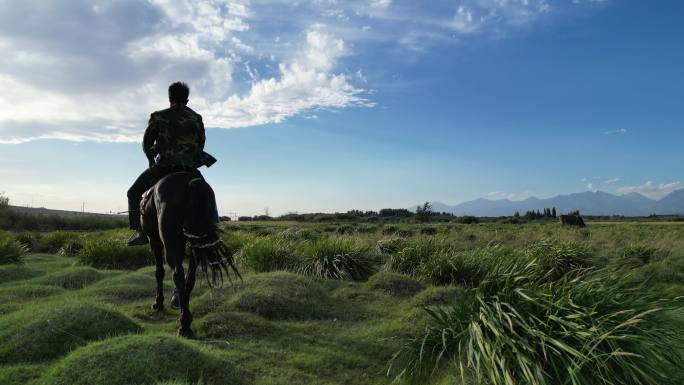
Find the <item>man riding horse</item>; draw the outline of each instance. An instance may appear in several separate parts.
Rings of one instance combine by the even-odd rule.
[[[148,244],[148,237],[142,232],[140,217],[140,203],[142,195],[164,177],[176,172],[187,171],[195,171],[198,167],[205,165],[209,166],[214,163],[215,159],[203,151],[205,142],[205,132],[202,117],[187,106],[189,94],[189,88],[185,83],[175,82],[169,86],[168,93],[170,108],[152,113],[143,140],[143,150],[149,162],[149,168],[138,177],[127,193],[128,199],[129,225],[135,232],[128,241],[128,246]]]

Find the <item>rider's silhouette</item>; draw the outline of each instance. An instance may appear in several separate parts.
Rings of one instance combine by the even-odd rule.
[[[142,232],[140,220],[140,201],[143,193],[164,177],[174,172],[195,170],[203,164],[202,158],[205,141],[205,131],[201,116],[187,106],[189,89],[185,83],[175,82],[169,86],[168,93],[170,104],[170,108],[152,113],[143,140],[143,150],[149,161],[149,168],[140,175],[128,191],[128,204],[130,228],[136,231],[128,241],[128,245],[140,245],[148,243],[148,239]]]

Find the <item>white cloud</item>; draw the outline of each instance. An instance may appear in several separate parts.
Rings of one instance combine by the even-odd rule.
[[[461,33],[470,33],[475,31],[478,27],[479,23],[473,21],[473,16],[471,11],[467,8],[462,5],[459,5],[455,16],[452,25],[453,29]]]
[[[376,49],[378,44],[394,45],[400,49],[425,50],[437,44],[454,44],[454,35],[500,35],[529,25],[550,11],[546,0],[463,0],[457,5],[450,1],[438,0],[427,5],[417,2],[394,2],[390,0],[318,0],[310,2],[227,0],[120,0],[116,1],[66,0],[51,2],[32,0],[11,3],[0,0],[0,49],[4,56],[0,64],[0,84],[6,92],[0,95],[0,143],[15,143],[41,138],[107,141],[138,141],[150,113],[167,105],[165,87],[173,81],[182,80],[191,85],[190,105],[204,115],[207,126],[228,128],[280,122],[298,114],[312,114],[318,110],[375,106],[371,98],[374,81],[366,76],[360,64],[350,65],[347,59]]]
[[[620,129],[611,130],[607,131],[604,132],[604,135],[613,135],[617,134],[621,135],[626,134],[628,130],[624,128],[620,128]]]
[[[371,3],[371,7],[384,9],[389,7],[391,5],[392,1],[393,0],[371,0],[370,5]]]
[[[455,15],[451,24],[451,28],[456,32],[462,34],[470,34],[475,32],[486,31],[492,32],[497,35],[501,35],[505,34],[507,28],[517,28],[524,27],[533,23],[549,12],[550,6],[547,0],[522,0],[518,1],[506,0],[465,0],[460,2],[456,9]]]
[[[648,181],[643,184],[638,186],[626,186],[616,189],[617,194],[626,194],[635,192],[654,199],[659,199],[669,194],[674,191],[683,188],[682,183],[678,181],[666,183],[655,183],[651,181]]]
[[[0,12],[0,21],[13,19],[12,13],[36,14],[36,28],[21,35],[8,26],[0,41],[3,52],[7,52],[5,64],[0,64],[0,85],[7,91],[0,95],[0,143],[15,143],[44,138],[80,141],[138,141],[149,114],[167,104],[165,87],[174,80],[186,80],[191,86],[191,105],[205,116],[205,125],[228,128],[281,122],[288,117],[310,110],[374,105],[363,97],[364,90],[351,84],[359,78],[334,71],[339,60],[347,54],[345,42],[322,25],[314,23],[304,31],[303,41],[288,49],[286,54],[258,52],[248,33],[251,29],[249,18],[256,15],[247,2],[222,0],[183,1],[153,0],[149,4],[150,20],[139,20],[153,27],[132,35],[138,26],[126,25],[126,20],[136,21],[115,6],[106,5],[91,7],[91,13],[80,16],[95,20],[93,25],[106,24],[120,16],[121,27],[101,36],[93,36],[94,41],[79,48],[80,52],[70,52],[71,47],[59,46],[64,40],[77,41],[73,35],[90,31],[43,31],[38,27],[55,19],[72,20],[67,25],[83,23],[69,7],[42,10],[47,4],[37,1],[24,3],[24,10],[3,8]],[[276,56],[285,56],[267,78],[261,79],[259,68],[268,71],[262,61],[276,61]],[[244,67],[251,82],[236,82],[237,71]],[[44,79],[62,79],[62,84],[51,84]],[[81,85],[87,77],[92,77],[88,85]],[[31,74],[44,73],[41,78]],[[78,6],[81,0],[72,0]]]
[[[620,181],[622,179],[620,178],[611,178],[613,179],[608,179],[603,182],[605,185],[609,185],[614,184]]]

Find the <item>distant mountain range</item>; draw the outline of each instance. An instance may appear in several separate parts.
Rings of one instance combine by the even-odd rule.
[[[612,215],[635,216],[647,216],[652,214],[665,215],[684,214],[684,188],[673,192],[661,199],[654,200],[637,193],[632,193],[624,195],[616,195],[600,191],[577,193],[566,195],[560,195],[546,199],[540,199],[533,197],[520,201],[512,201],[508,199],[494,200],[478,199],[451,206],[440,202],[432,202],[432,209],[436,212],[446,212],[461,216],[466,215],[498,217],[499,216],[509,216],[517,212],[523,215],[530,210],[541,210],[555,207],[559,214],[577,210],[586,215]]]

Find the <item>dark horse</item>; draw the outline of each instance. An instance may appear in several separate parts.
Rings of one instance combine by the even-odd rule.
[[[566,226],[586,227],[582,217],[579,213],[580,212],[576,212],[566,215],[560,215],[560,219],[561,225]]]
[[[172,271],[175,290],[180,311],[178,335],[189,338],[194,336],[191,329],[192,315],[189,309],[189,297],[195,285],[197,268],[199,265],[210,287],[223,284],[223,272],[231,280],[228,265],[238,278],[242,279],[235,265],[232,255],[221,242],[213,217],[215,201],[214,192],[198,171],[187,171],[174,173],[162,179],[146,193],[141,205],[143,231],[149,238],[152,251],[155,257],[156,265],[157,295],[152,308],[158,311],[163,310],[164,294],[163,296],[164,258]],[[187,274],[184,270],[183,259],[187,253],[189,261]]]

